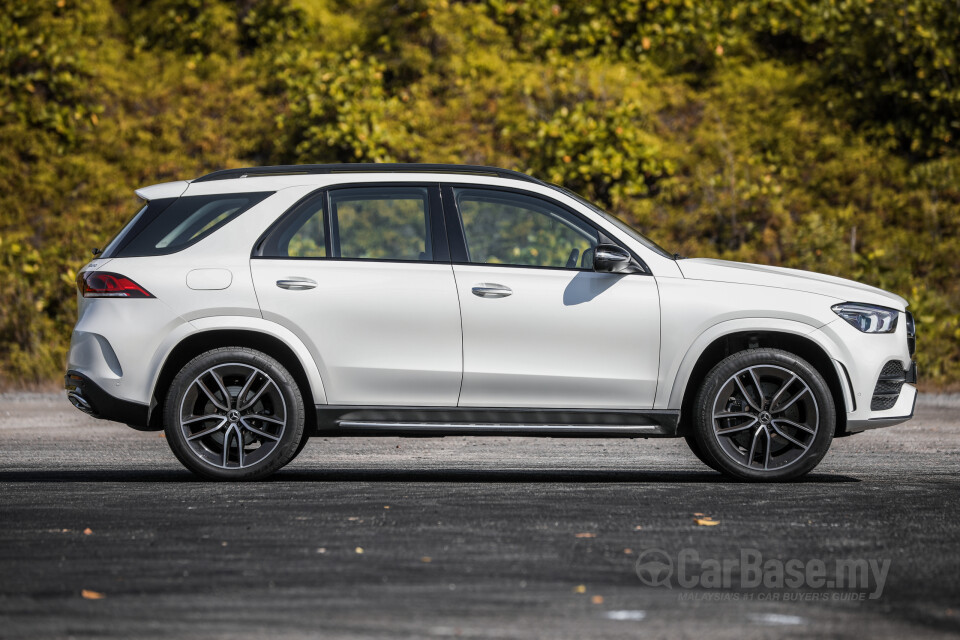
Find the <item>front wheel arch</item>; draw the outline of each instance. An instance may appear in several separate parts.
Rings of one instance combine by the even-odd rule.
[[[836,409],[836,436],[843,435],[846,428],[846,404],[841,381],[833,364],[833,360],[823,348],[812,340],[800,335],[775,331],[742,331],[721,336],[708,345],[700,355],[686,382],[681,407],[681,415],[678,430],[679,435],[692,435],[692,419],[696,396],[708,373],[725,358],[737,352],[760,348],[771,348],[786,351],[802,358],[811,364],[825,380],[833,398]]]

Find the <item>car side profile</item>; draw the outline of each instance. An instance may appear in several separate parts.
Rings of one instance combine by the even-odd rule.
[[[292,461],[311,436],[379,436],[512,435],[566,437],[684,437],[701,462],[729,476],[744,480],[781,481],[805,475],[823,459],[833,438],[910,420],[916,399],[915,330],[906,299],[845,279],[790,269],[675,256],[572,192],[511,170],[463,165],[343,164],[232,169],[137,190],[144,207],[77,276],[79,307],[64,380],[70,402],[89,414],[145,430],[164,430],[173,453],[189,470],[208,479],[245,480],[265,477]]]

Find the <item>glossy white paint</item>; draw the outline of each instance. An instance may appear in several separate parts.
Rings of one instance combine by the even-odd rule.
[[[136,195],[144,200],[151,200],[167,198],[174,198],[183,195],[190,183],[187,181],[176,181],[172,182],[162,183],[142,188],[135,191]]]
[[[709,259],[684,259],[677,263],[685,279],[752,285],[777,288],[798,292],[811,293],[843,299],[853,298],[860,302],[904,310],[907,304],[906,300],[899,296],[872,286],[833,276],[786,268]]]
[[[455,265],[455,272],[463,325],[463,382],[459,405],[477,407],[608,408],[651,408],[656,390],[659,352],[660,314],[656,280],[646,275],[620,275],[567,270],[474,265]],[[512,293],[506,297],[490,298],[474,295],[472,288],[481,284],[506,286]]]
[[[247,331],[267,335],[280,341],[294,354],[302,369],[309,385],[313,403],[317,405],[326,404],[327,400],[320,372],[313,354],[295,333],[283,326],[259,317],[241,316],[209,316],[195,320],[190,323],[191,331],[199,333],[227,330]],[[181,340],[174,336],[160,347],[156,353],[163,356],[170,353]],[[159,372],[163,364],[163,359],[156,361],[150,367]],[[304,396],[304,402],[310,402],[310,397]]]
[[[186,335],[186,321],[180,317],[161,299],[113,299],[109,298],[87,299],[80,298],[78,320],[74,328],[66,368],[84,373],[110,394],[123,400],[147,404],[152,394],[152,385],[159,370],[154,365],[154,356],[170,335]],[[113,353],[122,376],[111,365],[110,356],[103,347],[105,343]]]
[[[277,191],[203,241],[169,257],[94,259],[85,268],[120,272],[155,294],[154,300],[82,299],[68,364],[121,399],[150,404],[157,375],[171,350],[188,334],[220,328],[243,328],[273,335],[289,346],[304,366],[316,404],[519,406],[679,409],[689,376],[701,353],[711,342],[729,333],[764,330],[800,335],[816,343],[850,379],[846,407],[852,425],[886,424],[908,414],[916,391],[907,384],[896,407],[882,412],[869,411],[869,401],[880,367],[893,358],[909,366],[903,315],[894,334],[872,335],[860,333],[829,310],[837,302],[863,302],[905,310],[905,299],[852,281],[793,270],[701,259],[673,260],[636,241],[575,200],[542,184],[476,175],[372,173],[326,175],[294,175],[155,185],[137,191],[149,198],[236,192]],[[249,259],[252,247],[279,215],[311,191],[328,185],[380,182],[450,182],[511,187],[550,198],[576,210],[646,263],[654,276],[618,276],[557,270],[412,263]],[[232,279],[226,288],[185,286],[190,272],[197,270],[229,271]],[[513,293],[505,298],[479,298],[470,291],[479,282],[510,286]],[[276,288],[276,279],[305,276],[319,283],[315,289],[295,291]],[[117,358],[112,363],[105,343]]]
[[[447,264],[353,261],[254,259],[251,268],[264,319],[285,326],[305,343],[315,358],[323,378],[329,404],[435,406],[453,406],[457,403],[462,371],[460,314],[451,266]],[[277,287],[277,280],[304,279],[316,282],[316,288],[293,290]]]

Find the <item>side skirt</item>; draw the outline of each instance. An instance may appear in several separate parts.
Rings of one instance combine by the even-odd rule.
[[[540,410],[510,408],[436,407],[376,407],[316,405],[318,429],[311,435],[338,436],[391,436],[432,437],[451,435],[492,436],[503,435],[561,437],[638,438],[676,436],[680,412],[675,410],[627,410],[611,411],[590,409]]]

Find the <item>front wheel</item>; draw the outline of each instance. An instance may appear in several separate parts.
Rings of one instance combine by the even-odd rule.
[[[713,463],[714,468],[739,479],[759,481],[780,481],[793,479],[808,473],[822,460],[831,443],[836,424],[836,408],[828,386],[819,372],[803,359],[783,350],[764,348],[739,352],[724,359],[708,373],[695,400],[694,437],[702,455]]]
[[[231,347],[210,350],[191,360],[174,378],[166,397],[164,416],[166,438],[174,454],[188,469],[203,477],[220,480],[255,480],[275,472],[295,457],[304,438],[304,403],[298,386],[288,371],[272,357],[249,348]]]

